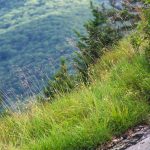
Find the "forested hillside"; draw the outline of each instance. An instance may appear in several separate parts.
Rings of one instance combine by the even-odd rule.
[[[0,82],[0,86],[5,92],[11,88],[13,88],[13,93],[25,94],[32,93],[26,90],[29,85],[30,85],[33,92],[39,92],[40,88],[46,83],[41,81],[47,81],[47,76],[50,76],[58,67],[60,56],[64,56],[69,58],[69,54],[73,52],[74,48],[72,44],[69,44],[75,37],[73,29],[82,29],[83,22],[90,16],[89,5],[89,0],[78,0],[74,1],[70,0],[59,1],[51,0],[20,0],[22,1],[14,0],[2,0],[0,3]],[[35,83],[34,88],[31,84],[31,80]],[[38,84],[36,80],[36,79],[38,79]]]

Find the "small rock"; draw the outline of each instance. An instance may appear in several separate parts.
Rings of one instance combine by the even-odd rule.
[[[139,134],[135,134],[132,138],[139,139],[143,137],[144,135],[144,133],[137,133]]]

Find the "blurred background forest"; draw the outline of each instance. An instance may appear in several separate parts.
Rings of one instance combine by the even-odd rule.
[[[71,63],[70,54],[76,49],[74,45],[75,35],[73,30],[76,29],[84,33],[83,23],[91,16],[89,9],[89,0],[34,0],[20,0],[22,1],[14,0],[1,0],[0,3],[0,89],[6,93],[10,97],[16,97],[16,94],[21,96],[29,96],[40,91],[46,83],[48,79],[57,69],[59,65],[61,56],[65,56],[70,64]]]

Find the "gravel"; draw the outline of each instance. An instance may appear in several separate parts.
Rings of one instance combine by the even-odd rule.
[[[146,125],[142,125],[138,126],[134,128],[129,130],[124,134],[121,137],[117,138],[119,137],[114,137],[111,142],[107,143],[108,144],[103,145],[96,149],[97,150],[150,150],[150,126]]]

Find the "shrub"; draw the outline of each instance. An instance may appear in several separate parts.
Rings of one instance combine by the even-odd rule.
[[[61,63],[60,68],[57,72],[53,77],[50,81],[49,79],[48,85],[44,88],[44,95],[48,98],[52,99],[53,98],[57,95],[59,95],[63,93],[69,92],[70,90],[74,88],[75,84],[74,78],[73,76],[69,74],[68,69],[66,64],[65,59],[61,59]]]

